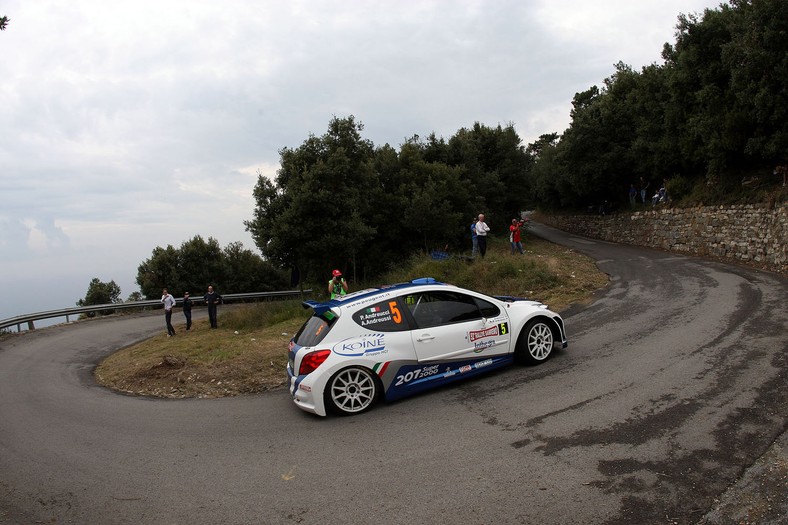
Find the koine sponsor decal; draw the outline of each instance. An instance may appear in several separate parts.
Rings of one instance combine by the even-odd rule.
[[[344,340],[336,344],[331,350],[335,353],[344,356],[351,356],[374,355],[385,352],[385,335],[381,333],[372,334],[352,337]]]
[[[484,338],[508,334],[508,323],[501,323],[499,324],[483,330],[474,331],[470,331],[468,335],[470,343]]]

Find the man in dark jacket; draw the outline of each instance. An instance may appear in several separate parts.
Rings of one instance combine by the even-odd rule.
[[[208,308],[208,312],[211,328],[217,328],[217,305],[221,303],[221,296],[213,290],[213,286],[209,285],[208,288],[208,292],[204,295],[204,299]]]
[[[191,310],[192,312],[192,302],[190,298],[189,292],[185,292],[182,305],[184,315],[186,319],[186,331],[190,330],[192,323]]]

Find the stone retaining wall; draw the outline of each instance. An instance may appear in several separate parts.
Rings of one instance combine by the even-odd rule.
[[[593,238],[658,248],[693,255],[720,258],[788,275],[788,209],[784,203],[771,209],[766,205],[711,206],[692,208],[656,208],[651,210],[602,216],[584,215],[567,216],[555,215],[539,215],[539,221],[562,230]]]

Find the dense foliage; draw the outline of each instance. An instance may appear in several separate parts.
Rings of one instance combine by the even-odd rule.
[[[153,250],[151,257],[139,265],[136,281],[145,297],[155,299],[160,297],[162,289],[166,287],[174,296],[180,296],[188,290],[193,296],[201,296],[207,289],[208,285],[213,285],[218,292],[226,294],[233,293],[274,291],[286,289],[289,281],[284,273],[248,249],[244,249],[240,242],[232,243],[222,249],[217,240],[210,238],[206,241],[198,235],[188,241],[183,242],[179,249],[169,245],[165,248],[157,247]]]
[[[470,246],[469,228],[474,216],[485,213],[494,230],[504,231],[512,218],[522,209],[530,160],[512,126],[491,128],[476,124],[470,129],[462,129],[447,142],[432,135],[426,141],[415,136],[402,145],[399,153],[387,144],[378,148],[360,136],[364,126],[352,117],[331,119],[326,135],[319,137],[311,136],[297,149],[281,149],[281,168],[274,182],[260,174],[254,193],[256,205],[253,219],[245,222],[264,258],[286,268],[292,268],[305,280],[316,282],[329,278],[331,269],[336,267],[356,280],[382,274],[388,264],[417,251],[451,248],[457,250]]]
[[[752,187],[770,188],[783,179],[777,166],[785,165],[788,146],[788,3],[783,0],[734,0],[716,10],[706,10],[702,17],[680,15],[674,44],[664,44],[662,65],[652,64],[637,72],[623,63],[616,64],[614,74],[605,80],[601,89],[595,86],[574,96],[571,125],[558,140],[541,148],[531,177],[535,201],[548,208],[579,208],[606,200],[623,204],[630,184],[640,185],[640,177],[650,184],[649,197],[665,178],[671,195],[692,202],[722,202],[741,198],[744,190],[759,197]]]
[[[256,204],[253,220],[244,222],[265,258],[313,283],[327,278],[334,267],[359,280],[382,274],[391,265],[414,252],[435,249],[466,250],[470,245],[469,227],[473,217],[484,212],[494,233],[506,235],[509,221],[522,210],[532,208],[581,210],[607,201],[612,209],[626,204],[630,185],[649,185],[648,198],[666,181],[669,195],[686,203],[742,199],[742,187],[761,198],[753,189],[776,187],[788,152],[788,3],[784,0],[734,0],[702,15],[680,15],[674,44],[665,44],[662,65],[652,64],[637,72],[622,62],[600,88],[595,85],[573,97],[570,127],[561,135],[549,132],[524,148],[513,126],[490,128],[478,123],[446,140],[430,135],[425,141],[416,135],[396,150],[387,144],[379,148],[360,136],[364,126],[353,117],[332,119],[323,137],[310,136],[298,149],[281,149],[281,167],[274,182],[260,174],[254,193]]]
[[[113,280],[106,283],[97,278],[93,278],[89,284],[85,298],[79,299],[76,303],[77,306],[89,306],[109,304],[113,304],[123,302],[120,298],[121,290],[119,286]],[[98,312],[102,315],[114,313],[112,310],[102,311]],[[87,314],[88,317],[92,317],[96,314],[93,312]]]

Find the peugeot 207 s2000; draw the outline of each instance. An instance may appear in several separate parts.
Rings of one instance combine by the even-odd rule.
[[[390,401],[452,381],[473,376],[512,363],[539,364],[549,357],[555,345],[567,347],[563,319],[544,305],[534,301],[508,297],[492,297],[423,277],[407,283],[356,292],[321,303],[308,301],[303,304],[315,311],[289,343],[287,370],[290,390],[297,407],[325,417],[327,410],[341,414],[355,414],[367,410],[380,398]]]

